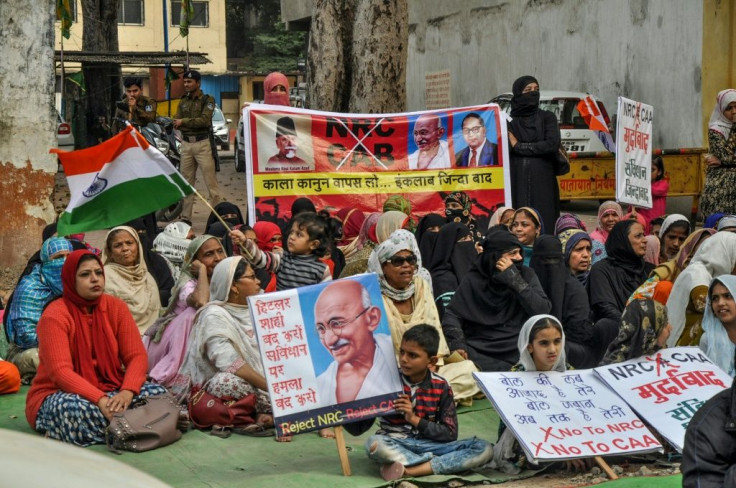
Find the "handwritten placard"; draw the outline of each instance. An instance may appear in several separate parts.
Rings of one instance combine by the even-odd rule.
[[[249,297],[249,305],[256,331],[278,435],[301,433],[354,421],[394,413],[393,404],[402,387],[379,285],[375,274],[364,274],[349,278],[290,290]],[[355,367],[370,362],[371,368]]]
[[[618,114],[616,148],[616,193],[618,201],[646,208],[652,208],[651,181],[651,169],[653,106],[620,97],[618,97]]]
[[[645,420],[668,440],[678,451],[682,452],[686,428],[695,412],[710,398],[731,385],[732,379],[724,372],[709,360],[707,356],[697,347],[680,347],[661,350],[656,354],[616,364],[596,368],[595,372],[611,388],[615,391]]]
[[[475,379],[494,405],[507,427],[511,429],[530,460],[537,461],[570,459],[606,455],[655,451],[662,446],[623,400],[598,379],[592,369],[566,372],[530,372],[474,373]]]

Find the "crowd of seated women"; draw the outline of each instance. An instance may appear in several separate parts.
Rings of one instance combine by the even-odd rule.
[[[736,345],[736,236],[727,225],[735,218],[722,215],[724,226],[694,230],[681,215],[663,216],[658,227],[643,224],[637,214],[624,215],[618,203],[602,203],[596,230],[590,233],[577,215],[563,214],[552,229],[546,229],[537,209],[498,207],[487,222],[478,222],[469,196],[459,191],[447,196],[445,212],[416,216],[407,200],[397,196],[387,201],[383,212],[365,213],[355,208],[316,212],[310,201],[296,201],[291,219],[284,228],[264,220],[249,228],[229,203],[222,206],[228,227],[214,218],[205,234],[195,236],[190,225],[178,222],[153,239],[135,222],[109,230],[99,254],[70,238],[48,235],[16,288],[4,315],[7,346],[0,362],[0,391],[16,392],[21,380],[28,385],[26,416],[32,428],[46,436],[83,446],[103,442],[105,427],[114,413],[130,408],[142,398],[171,391],[184,403],[197,390],[227,400],[254,396],[254,430],[216,425],[212,432],[224,438],[233,433],[273,435],[273,419],[265,377],[247,303],[248,296],[369,272],[377,274],[397,359],[404,332],[423,323],[439,332],[438,360],[433,370],[450,383],[456,404],[468,404],[482,395],[471,373],[481,371],[581,369],[618,362],[677,345],[699,345],[713,362],[734,377]],[[517,441],[503,428],[494,455],[495,467],[511,472],[525,467]],[[652,239],[657,243],[656,252],[647,254]]]

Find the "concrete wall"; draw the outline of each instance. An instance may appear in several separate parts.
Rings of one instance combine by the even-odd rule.
[[[0,43],[4,58],[0,66],[0,105],[2,109],[0,120],[0,207],[4,216],[0,220],[0,274],[16,277],[30,256],[39,248],[42,227],[54,219],[54,209],[50,198],[54,188],[54,178],[57,168],[56,157],[48,154],[48,150],[56,145],[55,135],[56,121],[53,109],[54,92],[53,31],[54,2],[50,0],[1,0],[0,5]]]
[[[610,114],[615,113],[618,95],[653,105],[655,112],[654,147],[692,147],[703,145],[702,121],[701,70],[704,3],[692,0],[504,0],[449,2],[441,0],[410,1],[410,30],[407,73],[407,106],[410,111],[424,109],[425,73],[449,70],[451,74],[451,98],[454,106],[484,103],[499,93],[510,92],[513,80],[527,73],[538,78],[542,89],[582,91],[593,93],[603,100]]]
[[[189,26],[189,52],[205,52],[212,63],[195,67],[204,74],[221,74],[227,71],[225,0],[210,0],[209,5],[209,23],[207,27]],[[144,25],[118,25],[119,51],[156,52],[164,52],[164,28],[162,0],[152,1],[144,1]],[[83,18],[80,0],[69,0],[77,2],[77,22],[72,23],[70,40],[64,39],[64,50],[81,51]],[[171,26],[171,0],[166,0],[169,51],[186,51],[186,38],[181,38],[178,25]],[[55,22],[56,36],[55,49],[60,49],[60,22]],[[124,72],[134,71],[140,73],[145,70],[139,67],[129,68],[123,67]],[[180,8],[181,1],[174,1],[174,8]],[[72,69],[77,66],[72,64]]]

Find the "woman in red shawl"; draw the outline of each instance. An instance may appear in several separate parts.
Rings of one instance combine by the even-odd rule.
[[[40,366],[26,400],[26,417],[31,427],[48,437],[85,447],[97,443],[105,443],[105,430],[113,414],[124,411],[141,398],[163,394],[167,391],[161,386],[146,382],[147,355],[137,327],[125,303],[121,300],[105,293],[105,281],[104,268],[99,258],[88,250],[78,250],[69,254],[62,269],[63,297],[50,303],[38,322]]]

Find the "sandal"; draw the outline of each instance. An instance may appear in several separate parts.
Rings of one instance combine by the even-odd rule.
[[[240,435],[255,437],[271,437],[275,436],[275,429],[271,428],[267,428],[260,424],[254,423],[246,426],[240,427],[236,427],[232,429],[232,433]]]
[[[230,437],[232,433],[230,427],[226,426],[218,425],[213,425],[211,430],[210,435],[222,438],[224,439]]]

